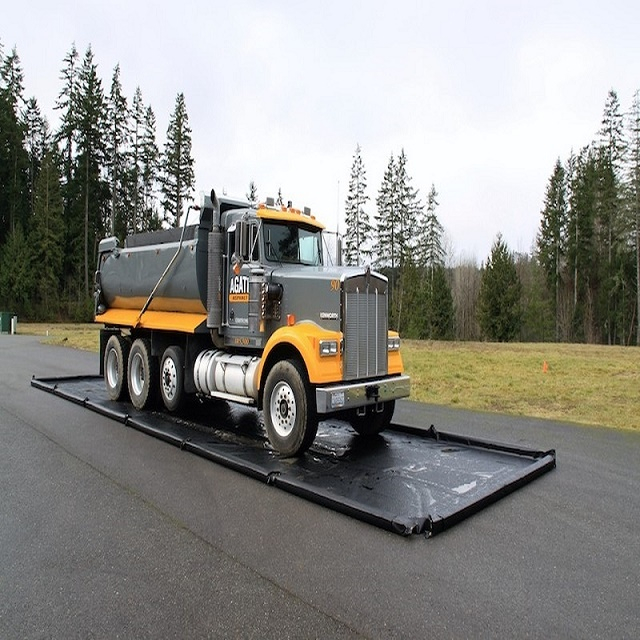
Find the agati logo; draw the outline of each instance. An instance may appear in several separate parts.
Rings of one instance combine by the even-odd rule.
[[[249,277],[244,275],[240,275],[238,276],[232,276],[229,283],[229,302],[249,302]]]

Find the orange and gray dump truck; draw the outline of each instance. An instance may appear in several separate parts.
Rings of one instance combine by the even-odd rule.
[[[111,401],[128,397],[137,409],[149,408],[159,395],[168,411],[176,411],[188,394],[229,400],[262,408],[267,435],[274,449],[286,457],[301,453],[312,443],[320,420],[334,414],[348,421],[359,434],[375,435],[390,424],[396,399],[410,395],[410,380],[403,372],[399,334],[388,330],[388,283],[385,277],[365,267],[326,266],[323,256],[323,225],[307,212],[268,203],[255,208],[244,202],[217,197],[214,192],[202,199],[198,224],[126,237],[123,248],[115,237],[100,241],[95,286],[95,321],[104,324],[100,337],[101,371]]]

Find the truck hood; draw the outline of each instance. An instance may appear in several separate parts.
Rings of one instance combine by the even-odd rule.
[[[387,277],[375,272],[371,272],[365,267],[315,267],[296,265],[284,265],[265,270],[265,276],[267,280],[281,285],[283,289],[282,309],[284,314],[292,314],[298,319],[309,320],[330,331],[342,331],[343,295],[346,289],[352,288],[367,278],[374,278],[384,283],[386,289]]]

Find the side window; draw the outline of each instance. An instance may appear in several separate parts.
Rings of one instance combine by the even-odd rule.
[[[257,225],[251,225],[250,230],[250,251],[251,261],[255,262],[259,261],[259,250],[258,233],[258,229]]]
[[[227,256],[230,260],[233,255],[235,251],[235,230],[228,232],[228,237]]]
[[[316,264],[317,260],[317,254],[315,250],[317,246],[316,238],[312,236],[301,236],[299,240],[300,248],[300,259],[302,263],[309,264]]]

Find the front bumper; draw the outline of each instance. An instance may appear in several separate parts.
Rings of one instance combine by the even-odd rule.
[[[405,375],[370,380],[360,383],[341,384],[322,387],[316,389],[316,406],[318,414],[323,414],[377,404],[409,396],[410,392],[410,377]]]

